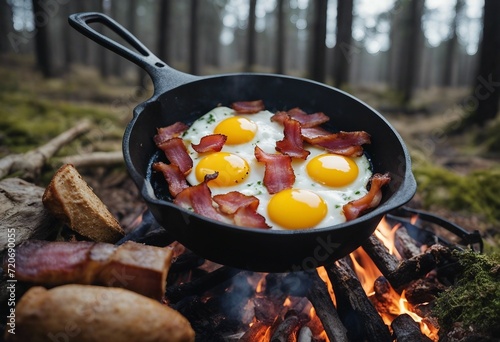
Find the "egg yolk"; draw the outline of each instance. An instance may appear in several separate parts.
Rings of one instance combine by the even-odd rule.
[[[241,144],[251,141],[254,137],[257,131],[257,124],[250,120],[243,117],[231,117],[222,121],[215,127],[214,132],[216,134],[222,134],[227,136],[226,144],[230,145],[234,145]]]
[[[325,201],[315,193],[308,190],[300,189],[285,189],[274,195],[269,202],[267,209],[269,217],[272,221],[286,229],[299,229],[312,228],[322,221],[327,212],[327,206]]]
[[[200,160],[195,169],[196,177],[199,182],[202,182],[207,174],[212,174],[218,171],[218,177],[211,181],[207,184],[224,187],[225,186],[234,186],[241,182],[248,176],[250,168],[247,161],[237,155],[226,152],[217,152],[206,156]]]
[[[307,172],[312,179],[322,184],[333,187],[343,187],[353,182],[357,178],[359,171],[358,167],[352,158],[340,155],[332,154],[322,154],[311,159],[307,166]]]

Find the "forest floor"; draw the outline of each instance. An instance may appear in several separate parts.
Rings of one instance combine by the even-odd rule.
[[[430,89],[418,92],[410,108],[403,109],[394,104],[394,96],[382,87],[362,87],[347,90],[381,112],[401,135],[408,146],[412,156],[413,168],[418,184],[417,193],[408,205],[437,214],[461,226],[469,231],[479,230],[484,240],[487,252],[500,251],[500,205],[497,198],[500,191],[500,155],[495,152],[494,128],[472,129],[459,135],[446,135],[446,129],[464,114],[460,101],[468,96],[467,89]],[[31,61],[9,59],[0,65],[0,158],[9,154],[26,152],[43,144],[58,134],[72,127],[81,119],[90,119],[94,125],[91,131],[59,151],[57,155],[49,161],[36,183],[44,188],[61,163],[64,156],[101,151],[119,151],[124,130],[131,117],[132,109],[151,95],[151,89],[141,89],[129,82],[114,80],[101,81],[96,71],[76,67],[70,74],[61,79],[45,80],[34,71]],[[101,166],[78,169],[84,178],[126,229],[145,209],[144,202],[126,171],[123,162],[112,166]]]

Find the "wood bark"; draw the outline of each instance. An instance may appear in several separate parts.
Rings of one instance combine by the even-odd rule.
[[[318,0],[314,2],[314,12],[313,29],[309,32],[313,33],[311,39],[312,45],[309,56],[310,72],[310,78],[319,82],[325,82],[325,73],[326,67],[325,63],[326,57],[326,46],[325,42],[326,38],[327,10],[328,0]]]
[[[333,286],[337,303],[337,310],[342,321],[347,330],[347,335],[350,340],[371,341],[376,342],[393,341],[388,328],[385,324],[373,305],[366,295],[361,285],[354,272],[343,258],[334,263],[326,268],[328,276]]]
[[[483,35],[480,49],[479,72],[475,81],[473,93],[474,103],[467,104],[469,108],[475,109],[466,121],[471,124],[482,126],[497,116],[499,110],[500,92],[500,20],[498,20],[498,13],[500,13],[500,1],[494,0],[485,0],[484,4],[483,25]]]
[[[57,220],[44,208],[42,201],[42,196],[45,189],[18,178],[8,178],[0,181],[0,226],[2,229],[2,234],[0,234],[0,252],[2,252],[8,247],[9,243],[8,237],[11,233],[15,235],[15,246],[29,239],[45,239],[50,236],[57,234],[58,226]]]
[[[337,35],[336,44],[334,49],[333,70],[333,74],[334,86],[339,88],[348,83],[348,72],[352,57],[352,32],[353,10],[353,0],[337,1]]]
[[[252,72],[255,64],[256,46],[256,41],[255,37],[256,37],[255,27],[256,17],[255,13],[257,0],[249,0],[249,5],[250,3],[248,17],[247,38],[245,65],[245,71]]]
[[[418,324],[407,314],[403,314],[395,318],[391,324],[395,337],[398,342],[430,342],[433,341],[422,333]]]
[[[79,122],[71,129],[62,133],[47,143],[33,150],[23,154],[12,154],[0,159],[0,179],[17,172],[21,172],[21,178],[28,180],[35,180],[39,177],[41,170],[48,160],[56,154],[58,150],[79,136],[89,131],[91,127],[90,121],[85,120]]]

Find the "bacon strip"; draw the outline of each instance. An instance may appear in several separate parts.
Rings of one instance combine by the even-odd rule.
[[[259,204],[259,200],[257,197],[244,195],[243,193],[236,191],[232,191],[225,194],[219,194],[214,196],[213,199],[219,206],[220,211],[227,214],[234,214],[239,208],[244,207],[248,207],[252,209],[256,210]]]
[[[227,136],[222,134],[211,134],[201,138],[199,144],[191,144],[194,150],[199,153],[212,152],[219,152],[222,148],[227,140]]]
[[[208,218],[224,222],[228,222],[228,218],[224,215],[217,211],[213,204],[213,202],[210,189],[207,184],[210,180],[215,179],[218,175],[217,171],[215,174],[206,175],[204,181],[197,185],[189,187],[180,192],[174,199],[174,203],[186,209],[191,209],[196,213]]]
[[[266,229],[271,228],[266,222],[264,217],[258,213],[253,209],[247,206],[239,208],[236,212],[234,216],[234,221],[236,225],[245,227],[256,228],[262,228]]]
[[[370,182],[371,183],[369,192],[364,196],[356,200],[349,202],[343,206],[343,211],[347,221],[353,220],[355,219],[368,210],[374,208],[378,206],[382,198],[382,193],[381,188],[390,182],[391,178],[389,174],[381,174],[377,173],[371,177]]]
[[[231,108],[237,112],[239,114],[252,114],[257,113],[265,109],[264,101],[260,100],[256,100],[254,101],[241,101],[235,102],[231,104]]]
[[[165,154],[171,164],[177,165],[181,172],[185,174],[189,173],[193,166],[193,161],[189,155],[186,147],[182,139],[178,137],[175,137],[170,139],[159,144],[158,146]]]
[[[188,127],[187,125],[181,122],[177,122],[173,124],[172,125],[160,128],[157,129],[157,133],[153,138],[156,145],[158,145],[170,139],[178,136],[189,128]]]
[[[247,196],[237,191],[233,191],[228,193],[216,195],[213,198],[215,202],[219,205],[219,209],[224,213],[228,214],[232,214],[236,225],[241,226],[255,228],[270,228],[270,226],[266,224],[265,218],[256,211],[259,204],[259,199],[254,196]]]
[[[185,175],[181,172],[178,166],[174,164],[167,164],[162,162],[158,162],[153,164],[153,169],[158,172],[162,172],[163,175],[168,185],[170,194],[174,197],[183,190],[189,186],[186,179]]]
[[[52,241],[28,240],[16,248],[16,280],[47,286],[54,286],[72,283],[103,285],[119,287],[123,287],[152,298],[161,299],[164,295],[167,275],[173,254],[171,248],[162,248],[140,244],[130,241],[118,246],[111,244],[82,241],[74,242]],[[7,265],[4,261],[4,270]]]
[[[303,136],[305,141],[311,144],[325,148],[328,152],[351,156],[360,156],[364,153],[361,145],[371,143],[370,136],[366,131],[360,131],[346,132],[342,131],[338,133],[333,133],[311,137]],[[306,132],[306,135],[312,131]]]
[[[295,119],[288,118],[283,122],[284,126],[284,139],[280,141],[276,142],[276,150],[291,157],[305,160],[308,156],[311,153],[303,148],[303,142],[301,134],[301,124]]]
[[[265,164],[264,183],[269,193],[272,194],[276,193],[284,189],[291,188],[295,181],[295,175],[291,164],[293,159],[290,156],[282,154],[269,154],[265,152],[256,145],[254,152],[256,160]]]
[[[313,114],[308,114],[301,109],[296,107],[289,110],[287,113],[290,117],[300,122],[303,127],[315,127],[327,122],[330,118],[322,112],[312,113]]]

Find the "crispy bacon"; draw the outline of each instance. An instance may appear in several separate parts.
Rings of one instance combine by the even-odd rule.
[[[159,144],[158,146],[165,154],[171,164],[177,165],[181,172],[185,174],[189,173],[193,166],[193,161],[189,155],[182,139],[178,137],[175,137],[170,139]]]
[[[337,133],[333,133],[311,137],[306,137],[303,135],[304,140],[311,144],[325,148],[328,152],[351,156],[360,156],[364,153],[361,145],[370,143],[370,135],[364,131],[360,131],[346,132],[342,131]],[[307,135],[312,131],[306,132]]]
[[[233,191],[225,194],[214,195],[213,199],[219,206],[219,210],[224,213],[232,215],[236,225],[241,226],[255,228],[270,228],[270,226],[266,224],[265,218],[256,211],[259,204],[259,199],[254,196],[249,196],[237,191]]]
[[[286,112],[292,118],[300,122],[303,127],[313,127],[318,126],[329,121],[329,117],[322,112],[312,113],[313,114],[308,114],[301,109],[296,107],[291,109]]]
[[[191,144],[194,150],[199,153],[212,152],[219,152],[222,148],[227,140],[227,136],[222,134],[211,134],[201,138],[199,144]]]
[[[188,129],[187,125],[181,122],[177,122],[173,124],[165,127],[159,128],[157,129],[157,133],[154,137],[154,141],[156,145],[158,145],[172,138],[177,137],[182,133]]]
[[[237,112],[239,114],[252,114],[257,113],[265,109],[264,101],[260,100],[256,100],[254,101],[241,101],[235,102],[231,104],[231,108]]]
[[[390,182],[391,178],[389,174],[382,174],[376,173],[371,177],[370,182],[370,189],[368,193],[364,196],[356,200],[349,202],[343,206],[343,211],[347,221],[355,219],[368,210],[374,208],[378,206],[380,202],[382,197],[382,193],[381,188]]]
[[[213,200],[211,195],[211,191],[207,184],[210,180],[215,179],[218,175],[217,171],[215,174],[206,175],[204,181],[197,185],[189,187],[180,192],[174,199],[174,203],[186,209],[191,209],[196,213],[215,220],[224,222],[228,222],[228,217],[217,211],[213,204]]]
[[[276,142],[276,150],[291,157],[305,160],[308,156],[311,153],[303,148],[303,142],[301,134],[301,124],[295,119],[288,118],[283,121],[284,129],[284,139]]]
[[[234,221],[236,225],[245,227],[256,228],[262,228],[266,229],[271,228],[266,222],[264,217],[248,206],[244,206],[239,208],[234,215]]]
[[[271,121],[277,122],[283,124],[287,118],[291,118],[296,120],[300,123],[302,128],[306,128],[315,127],[320,125],[328,121],[329,121],[329,117],[322,112],[312,113],[314,114],[308,114],[304,111],[297,107],[291,109],[287,111],[278,111],[271,117]]]
[[[153,168],[154,170],[162,173],[168,185],[170,194],[174,197],[183,190],[189,186],[186,179],[185,175],[181,172],[178,166],[174,164],[167,164],[162,162],[158,162],[153,164]]]
[[[234,214],[239,208],[244,207],[248,207],[252,209],[256,210],[259,204],[259,200],[254,196],[247,196],[240,192],[236,191],[232,191],[228,193],[215,195],[213,199],[219,206],[220,211],[227,214]]]
[[[276,193],[284,189],[291,188],[295,181],[295,175],[291,164],[293,159],[290,156],[282,154],[269,154],[265,152],[256,145],[254,152],[256,160],[265,164],[264,183],[269,193],[272,194]]]
[[[152,298],[160,299],[164,296],[166,279],[172,257],[172,250],[168,248],[162,248],[140,244],[130,241],[118,246],[112,244],[81,241],[75,242],[28,240],[16,248],[16,280],[47,286],[54,286],[72,283],[104,285],[119,287],[123,287]]]

